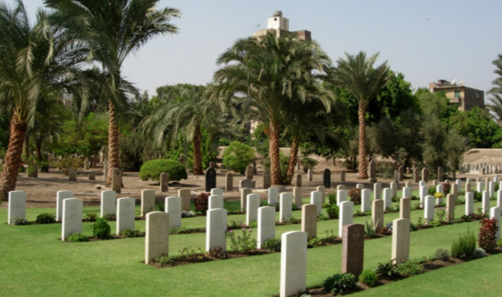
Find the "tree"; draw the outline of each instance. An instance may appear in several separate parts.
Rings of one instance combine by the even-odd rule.
[[[107,95],[109,115],[108,152],[108,171],[107,184],[110,184],[114,169],[119,168],[119,131],[116,112],[124,109],[127,105],[126,90],[123,89],[124,81],[122,77],[121,70],[124,61],[130,54],[136,52],[149,40],[156,36],[171,33],[177,33],[177,28],[169,22],[172,17],[179,17],[179,10],[171,8],[164,8],[159,10],[155,8],[159,0],[113,0],[99,1],[77,0],[70,1],[64,0],[45,0],[46,5],[55,10],[53,17],[53,22],[61,27],[63,33],[78,41],[83,42],[88,46],[88,58],[98,63],[106,75],[106,83],[109,90],[103,95]]]
[[[48,22],[48,15],[43,11],[38,11],[36,22],[32,27],[28,19],[27,13],[21,0],[17,0],[15,8],[11,9],[4,3],[0,3],[0,99],[9,111],[10,117],[10,137],[3,167],[3,171],[0,183],[0,197],[6,199],[9,191],[14,190],[17,182],[18,170],[21,165],[21,159],[22,149],[28,127],[33,124],[38,101],[44,98],[48,98],[64,89],[70,90],[69,80],[74,87],[80,85],[75,80],[80,70],[76,66],[82,57],[78,44],[68,45],[67,40],[62,36],[54,34],[54,29]]]
[[[359,164],[359,168],[358,178],[363,179],[368,178],[368,162],[366,148],[366,112],[369,102],[373,99],[380,93],[387,83],[390,77],[389,73],[389,68],[386,61],[376,68],[372,67],[378,58],[378,53],[368,58],[364,52],[360,52],[359,54],[355,55],[346,54],[346,59],[339,59],[333,74],[333,81],[336,86],[344,89],[355,97],[358,102],[359,141],[359,154],[358,158]]]
[[[453,115],[450,119],[451,124],[461,136],[467,137],[470,141],[471,145],[477,148],[491,148],[494,143],[493,137],[499,127],[492,119],[488,112],[477,107],[476,107],[464,112],[459,112]]]
[[[494,72],[498,77],[492,81],[493,87],[487,92],[494,97],[488,98],[492,104],[485,107],[489,110],[499,125],[502,125],[502,54],[499,54],[497,59],[496,59],[491,63],[497,67]]]
[[[491,111],[491,115],[496,121],[499,126],[502,126],[502,96],[498,94],[493,94],[493,97],[489,98],[489,100],[491,103],[486,106],[486,108],[490,113]]]
[[[307,91],[309,87],[327,71],[331,68],[331,63],[327,55],[323,52],[318,44],[312,41],[304,41],[292,35],[277,38],[273,32],[269,33],[261,39],[253,37],[239,40],[219,57],[217,63],[223,67],[215,72],[214,78],[217,84],[216,89],[216,97],[225,98],[236,97],[244,111],[249,115],[253,114],[253,120],[262,122],[267,124],[265,131],[269,139],[269,153],[272,184],[283,184],[280,165],[279,144],[282,124],[289,120],[288,108],[292,105],[298,105],[303,106],[306,102],[318,100]],[[329,110],[329,105],[324,108]]]

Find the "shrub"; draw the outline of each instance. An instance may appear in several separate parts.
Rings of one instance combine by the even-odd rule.
[[[473,257],[477,259],[478,258],[482,258],[487,257],[487,254],[485,250],[481,248],[476,248],[474,252]]]
[[[56,222],[56,218],[55,214],[43,213],[39,215],[38,215],[36,219],[36,223],[41,224],[49,224],[54,223]]]
[[[244,174],[247,166],[254,161],[255,157],[255,152],[253,148],[247,145],[237,141],[233,141],[223,152],[223,165],[227,168],[234,171],[239,173]]]
[[[482,193],[480,192],[475,191],[474,194],[474,200],[480,202],[482,201]]]
[[[327,209],[326,211],[329,218],[332,219],[339,218],[339,207],[335,204],[331,204]]]
[[[110,226],[105,219],[101,218],[97,218],[95,223],[93,225],[93,236],[94,236],[100,239],[106,239],[110,237],[110,233],[111,229]]]
[[[336,192],[330,192],[328,196],[329,205],[335,204],[336,205],[337,200],[337,196]]]
[[[251,237],[252,229],[248,229],[242,228],[242,234],[240,235],[236,235],[237,232],[232,232],[235,230],[228,230],[226,233],[226,237],[230,239],[231,245],[232,250],[235,252],[240,252],[247,253],[256,248],[256,242],[257,241],[252,238]]]
[[[84,219],[86,219],[90,221],[96,221],[97,217],[97,214],[95,213],[86,213]]]
[[[221,247],[217,247],[219,248],[215,248],[209,251],[208,254],[209,256],[220,259],[227,259],[228,257],[228,253]]]
[[[360,189],[354,188],[352,189],[350,189],[349,193],[350,199],[353,203],[357,205],[357,204],[361,204],[361,193]]]
[[[450,257],[450,252],[448,250],[444,249],[437,249],[435,253],[435,258],[442,261],[449,261]]]
[[[28,225],[29,223],[26,219],[18,217],[15,217],[11,219],[11,224],[16,225]]]
[[[181,213],[181,217],[183,218],[190,217],[194,217],[196,216],[195,212],[191,211],[182,211]]]
[[[364,270],[359,277],[359,281],[371,287],[373,287],[377,282],[377,275],[375,271],[369,270]]]
[[[331,292],[333,295],[342,294],[344,293],[344,290],[351,289],[355,289],[359,288],[356,282],[355,276],[350,273],[343,273],[339,274],[335,274],[332,276],[327,278],[322,284],[323,290],[327,292]]]
[[[306,174],[310,168],[311,169],[313,170],[318,163],[316,160],[311,158],[306,157],[301,159],[301,165],[303,166],[303,170]]]
[[[321,238],[317,237],[313,237],[308,240],[307,245],[308,248],[312,248],[319,247],[323,245],[323,242]]]
[[[195,205],[195,210],[200,212],[204,215],[206,215],[208,208],[208,201],[209,193],[201,193],[196,199],[194,203]]]
[[[107,213],[103,215],[102,218],[108,221],[112,220],[116,220],[116,214]]]
[[[451,185],[448,183],[442,183],[443,188],[443,192],[446,194],[449,194],[451,191]]]
[[[67,240],[71,242],[84,242],[89,241],[89,237],[81,233],[76,232],[78,233],[72,233],[68,235]]]
[[[122,231],[121,230],[120,235],[121,235],[125,237],[133,238],[134,237],[142,237],[146,234],[145,233],[137,229],[126,229]]]
[[[502,239],[500,239],[497,243],[497,244],[501,249],[502,247]]]
[[[64,157],[61,159],[57,161],[56,166],[62,170],[65,175],[67,175],[69,171],[69,170],[73,169],[76,170],[83,167],[83,161],[82,159],[78,157],[74,157],[70,156],[71,157]]]
[[[395,274],[394,271],[395,264],[394,266],[393,261],[394,260],[392,260],[388,262],[378,263],[378,265],[376,271],[376,273],[381,273],[379,274],[391,276]]]
[[[436,188],[434,187],[430,187],[428,190],[428,194],[434,196],[434,195],[436,192]]]
[[[366,237],[371,238],[375,236],[377,231],[377,227],[375,226],[374,225],[372,220],[368,221],[369,220],[365,220],[365,233]]]
[[[471,231],[467,231],[466,233],[459,236],[452,244],[451,251],[451,255],[456,258],[458,258],[462,256],[466,256],[469,257],[473,256],[476,248],[476,239],[474,235]]]
[[[263,243],[261,247],[262,249],[266,249],[270,251],[279,252],[281,251],[281,239],[277,238],[271,238],[269,239],[268,239]]]
[[[496,235],[498,230],[497,221],[496,219],[483,218],[480,222],[481,225],[478,236],[478,246],[486,251],[486,252],[491,253],[497,247],[496,240]]]
[[[187,175],[186,168],[179,162],[174,160],[164,159],[158,159],[152,160],[146,162],[142,165],[139,173],[139,177],[143,180],[149,180],[147,179],[155,180],[159,180],[160,174],[164,172],[169,173],[169,179],[174,181],[178,181],[182,179],[187,179]]]
[[[393,269],[394,273],[403,276],[411,276],[420,274],[424,273],[424,267],[417,261],[412,261],[410,260],[405,262],[397,264],[395,266]]]

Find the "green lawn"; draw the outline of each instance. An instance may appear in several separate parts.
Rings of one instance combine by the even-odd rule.
[[[280,253],[160,269],[142,264],[144,258],[144,238],[137,238],[79,243],[64,243],[59,240],[61,229],[61,224],[22,226],[12,226],[2,223],[0,227],[1,242],[0,247],[0,296],[207,296],[269,296],[278,293],[280,273]],[[500,296],[501,283],[499,277],[502,265],[502,256],[498,255],[485,260],[480,260],[439,270],[361,293],[366,294],[410,296],[466,296],[475,292],[487,296]],[[459,234],[468,229],[478,232],[479,222],[471,222],[424,230],[411,233],[411,258],[420,258],[432,255],[437,248],[449,248],[453,239]],[[341,245],[308,249],[308,263],[307,286],[319,286],[327,276],[341,271]],[[375,269],[378,263],[391,260],[391,237],[365,241],[365,269]],[[170,235],[170,254],[175,255],[184,247],[205,248],[205,234]],[[318,222],[318,235],[323,238],[328,230],[338,233],[338,220]],[[190,228],[205,227],[205,217],[183,218],[182,225]],[[27,217],[31,222],[41,212],[54,212],[54,209],[32,208],[27,210]],[[300,230],[301,225],[277,226],[276,235],[289,231]],[[412,222],[416,223],[419,217],[423,217],[423,210],[412,211]],[[398,217],[398,213],[385,214],[385,224]],[[245,215],[229,215],[228,220],[245,221]],[[7,222],[7,210],[0,208],[0,221]],[[354,223],[363,223],[372,217],[354,217]],[[456,208],[456,216],[462,216],[465,207],[459,204]],[[84,223],[84,233],[91,235],[90,223]],[[99,212],[99,207],[86,207],[84,212]],[[136,227],[144,231],[144,221],[136,221]],[[295,210],[294,215],[300,218],[300,212]],[[112,231],[116,225],[111,221]],[[476,202],[476,210],[481,204]]]

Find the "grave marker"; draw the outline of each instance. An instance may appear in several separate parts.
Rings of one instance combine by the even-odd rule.
[[[206,253],[217,248],[221,248],[226,252],[226,234],[225,234],[227,227],[227,210],[223,209],[212,209],[207,211],[206,226]]]
[[[286,297],[297,294],[306,290],[307,253],[307,233],[299,231],[290,231],[282,234],[281,241],[281,267],[280,290],[280,297]]]
[[[8,219],[7,223],[10,224],[14,224],[13,221],[16,218],[22,219],[26,219],[26,193],[23,191],[16,190],[18,191],[10,191],[8,195]]]
[[[101,194],[100,214],[101,218],[108,214],[113,215],[117,214],[116,213],[116,193],[117,192],[108,190],[106,191],[102,191]]]
[[[134,229],[135,225],[135,199],[131,198],[118,198],[117,201],[117,205],[116,228],[116,234],[120,234],[123,231],[127,229]]]
[[[308,239],[313,238],[317,236],[317,206],[312,204],[307,204],[302,206],[301,232],[302,231],[308,233]]]
[[[209,192],[211,189],[216,188],[216,179],[217,175],[216,174],[216,170],[213,168],[208,168],[205,173],[205,191]]]
[[[357,279],[363,270],[364,258],[364,225],[360,224],[348,224],[343,227],[342,248],[342,266],[341,273],[350,273],[354,275]]]
[[[258,208],[258,217],[257,240],[257,249],[261,249],[265,241],[272,238],[275,238],[275,208],[270,206],[266,206]]]
[[[155,210],[155,192],[156,191],[147,189],[141,191],[141,217],[145,217],[147,213]]]
[[[75,198],[68,198],[63,200],[62,228],[62,232],[61,237],[62,241],[66,240],[69,234],[76,233],[82,233],[82,216],[83,200]]]
[[[169,226],[169,219],[170,215],[166,213],[159,211],[155,211],[147,214],[146,217],[145,248],[145,264],[149,264],[153,262],[153,259],[163,256],[168,256],[169,244],[169,231],[171,226]]]
[[[182,205],[182,198],[180,197],[170,196],[172,197],[166,197],[165,200],[165,213],[169,213],[168,223],[169,221],[169,226],[168,230],[172,230],[172,229],[181,227],[182,225],[181,217]]]

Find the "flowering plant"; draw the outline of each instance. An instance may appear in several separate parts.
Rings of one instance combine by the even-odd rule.
[[[437,199],[441,199],[445,196],[444,195],[443,193],[436,192],[434,195],[435,198]]]
[[[247,253],[256,248],[256,241],[251,237],[252,233],[252,229],[247,229],[243,227],[240,235],[232,230],[227,230],[226,237],[230,239],[231,245],[231,249],[235,252],[240,252]]]

